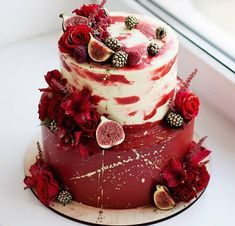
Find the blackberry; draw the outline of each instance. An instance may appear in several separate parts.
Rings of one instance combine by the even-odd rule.
[[[122,50],[117,52],[113,55],[112,60],[112,65],[117,68],[120,68],[125,66],[127,62],[128,56],[128,55],[124,50],[123,52]]]
[[[157,44],[158,43],[152,42],[148,45],[147,50],[149,55],[153,56],[157,55],[159,51],[159,48]]]
[[[111,49],[115,51],[121,48],[121,44],[120,43],[117,39],[110,36],[105,39],[105,44]]]
[[[58,199],[58,201],[64,205],[71,203],[72,199],[72,197],[71,193],[70,193],[67,191],[64,190],[60,192],[57,199]]]
[[[174,112],[169,112],[165,117],[166,123],[171,127],[181,127],[183,124],[183,117],[181,115]]]
[[[131,30],[137,26],[138,25],[138,21],[137,17],[133,16],[134,15],[130,15],[126,17],[125,20],[125,24],[128,29]]]
[[[57,124],[55,120],[52,120],[49,125],[49,128],[51,132],[55,133],[57,129]]]
[[[166,37],[167,33],[166,29],[163,27],[158,27],[156,30],[156,38],[160,40],[161,40]]]

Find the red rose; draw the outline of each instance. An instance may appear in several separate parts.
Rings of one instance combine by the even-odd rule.
[[[196,192],[191,185],[190,185],[186,183],[182,183],[178,185],[178,186],[171,189],[172,191],[172,196],[175,202],[188,202],[192,200],[192,199],[196,197]]]
[[[46,119],[47,115],[48,105],[49,107],[50,102],[50,98],[48,94],[49,93],[43,93],[40,100],[38,107],[39,118],[42,122],[43,121]]]
[[[40,201],[46,205],[49,205],[51,201],[55,200],[58,194],[59,190],[59,186],[57,182],[54,178],[51,172],[47,171],[48,170],[44,170],[40,173],[36,186],[36,192],[38,197]]]
[[[78,25],[76,26],[71,26],[67,28],[67,29],[60,39],[58,43],[60,51],[64,53],[68,53],[73,54],[73,50],[78,46],[81,45],[83,46],[88,45],[90,39],[90,35],[91,29],[86,25]]]
[[[59,186],[57,182],[50,171],[48,167],[42,159],[38,158],[35,164],[31,166],[29,171],[30,171],[31,176],[26,176],[24,180],[24,184],[25,183],[27,187],[25,188],[31,188],[35,189],[37,196],[41,202],[45,204],[45,205],[49,205],[51,201],[53,201],[57,196],[59,192]]]
[[[47,118],[51,119],[49,120],[54,120],[59,121],[63,119],[64,115],[64,110],[65,109],[61,108],[61,104],[64,98],[65,97],[61,94],[57,94],[43,93],[40,102],[38,106],[39,119],[42,121],[43,121]]]
[[[195,188],[197,192],[199,192],[206,188],[206,187],[208,184],[210,177],[209,173],[208,172],[205,165],[201,165],[203,166],[194,167],[196,168],[191,168],[187,169],[186,173],[187,175],[187,180],[188,184],[189,184]]]
[[[200,105],[199,99],[196,95],[191,92],[187,90],[179,90],[176,95],[175,102],[176,107],[179,112],[181,112],[182,116],[187,120],[190,120],[194,118],[198,115],[199,107],[199,103]]]

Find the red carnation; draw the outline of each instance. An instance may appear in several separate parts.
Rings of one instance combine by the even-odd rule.
[[[61,52],[66,53],[73,54],[74,49],[78,46],[83,46],[88,45],[90,39],[90,35],[91,29],[86,25],[78,25],[76,26],[69,26],[58,42],[59,48]]]
[[[209,182],[210,176],[207,170],[205,165],[204,165],[193,168],[188,168],[186,172],[187,178],[188,185],[189,184],[195,188],[197,192],[199,192],[206,188]]]
[[[35,189],[37,195],[40,201],[46,205],[50,205],[50,202],[54,200],[57,196],[59,191],[59,187],[58,183],[53,176],[48,167],[44,162],[42,159],[38,158],[35,164],[31,166],[29,171],[30,171],[31,176],[26,176],[24,180],[24,184],[25,183],[27,187],[25,188],[30,188]]]
[[[175,186],[172,190],[172,196],[175,202],[188,202],[192,200],[192,199],[196,197],[196,191],[194,190],[192,186],[186,183],[183,183],[179,184],[176,188]]]
[[[84,88],[83,89],[83,90],[79,92],[77,91],[71,94],[61,105],[67,115],[72,116],[76,122],[76,123],[80,124],[85,123],[85,122],[90,120],[91,118],[90,112],[91,110],[91,106],[90,99],[91,93],[88,89]]]
[[[169,163],[165,169],[163,169],[161,174],[163,179],[165,180],[168,187],[174,187],[176,186],[183,181],[185,177],[185,173],[181,162],[177,160],[173,159],[169,162]]]
[[[194,118],[198,115],[199,107],[200,101],[199,103],[199,98],[193,93],[188,90],[184,89],[183,90],[179,90],[176,95],[175,102],[176,107],[179,112],[181,112],[181,113],[185,120],[190,120]]]

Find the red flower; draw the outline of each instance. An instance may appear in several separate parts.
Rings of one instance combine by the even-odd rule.
[[[197,144],[193,141],[190,147],[189,148],[188,152],[185,158],[185,165],[191,167],[199,166],[198,165],[199,163],[209,155],[211,151],[210,151],[203,147]]]
[[[192,199],[196,197],[196,191],[194,190],[192,186],[186,183],[183,183],[179,184],[176,188],[175,186],[172,190],[172,196],[175,202],[188,202],[192,200]]]
[[[198,114],[200,102],[199,103],[199,98],[194,94],[188,90],[184,89],[182,91],[182,89],[177,92],[175,100],[175,104],[178,111],[180,111],[185,120],[190,120],[196,117]]]
[[[210,177],[210,176],[207,170],[205,165],[204,165],[193,168],[188,168],[186,172],[187,178],[188,185],[189,184],[195,188],[197,192],[199,192],[206,188],[206,187],[208,184]]]
[[[100,119],[100,115],[96,110],[92,110],[90,116],[90,120],[80,124],[79,126],[80,126],[84,134],[85,132],[89,137],[93,137],[93,133],[95,132],[98,125],[99,125]]]
[[[37,195],[40,201],[46,205],[50,205],[50,202],[54,200],[57,196],[59,191],[59,186],[57,182],[50,171],[48,167],[44,162],[42,159],[38,158],[35,164],[31,166],[29,171],[30,171],[31,176],[26,176],[24,180],[24,184],[25,183],[27,187],[25,188],[31,188],[35,189]]]
[[[84,88],[79,92],[77,91],[71,94],[61,105],[67,115],[72,116],[76,122],[76,123],[81,124],[82,124],[91,119],[91,113],[90,115],[91,109],[91,105],[90,101],[91,93],[88,89]]]
[[[45,75],[45,79],[51,89],[53,93],[62,93],[67,92],[65,85],[67,84],[67,79],[63,78],[61,74],[58,70],[52,70],[54,71],[50,71],[46,74],[48,75]]]
[[[64,53],[68,53],[73,54],[73,50],[78,46],[82,45],[83,46],[88,45],[90,39],[90,35],[91,29],[86,25],[78,25],[76,26],[71,26],[67,28],[67,29],[60,39],[58,43],[60,51]]]
[[[185,173],[181,162],[177,160],[173,159],[169,162],[169,163],[165,169],[163,169],[161,174],[163,179],[166,181],[166,185],[169,187],[174,187],[176,186],[183,181],[185,177]]]
[[[42,122],[43,121],[47,118],[51,119],[49,120],[54,120],[58,121],[62,120],[62,119],[64,115],[64,110],[65,109],[61,108],[61,104],[64,98],[64,95],[60,94],[53,94],[43,93],[38,108],[39,108],[38,113],[39,111],[39,118]]]

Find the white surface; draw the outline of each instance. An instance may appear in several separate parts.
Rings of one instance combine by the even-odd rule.
[[[40,204],[30,191],[23,191],[24,184],[22,183],[24,176],[23,162],[25,152],[32,139],[39,131],[39,122],[37,118],[37,104],[39,99],[40,93],[37,89],[45,86],[43,76],[47,71],[58,67],[59,60],[57,50],[56,35],[47,35],[23,42],[10,45],[0,48],[1,83],[0,96],[0,104],[1,108],[0,115],[1,121],[0,142],[0,165],[1,169],[0,186],[0,226],[49,226],[53,225],[60,226],[75,226],[80,224],[68,220],[53,213]],[[203,102],[196,126],[196,130],[201,136],[208,135],[209,138],[207,142],[208,146],[213,150],[212,155],[212,177],[208,188],[201,198],[189,209],[183,213],[169,220],[158,224],[160,226],[173,226],[177,225],[186,226],[212,226],[231,225],[234,220],[234,209],[235,197],[234,193],[235,181],[234,171],[235,157],[235,129],[230,122],[226,120]]]

